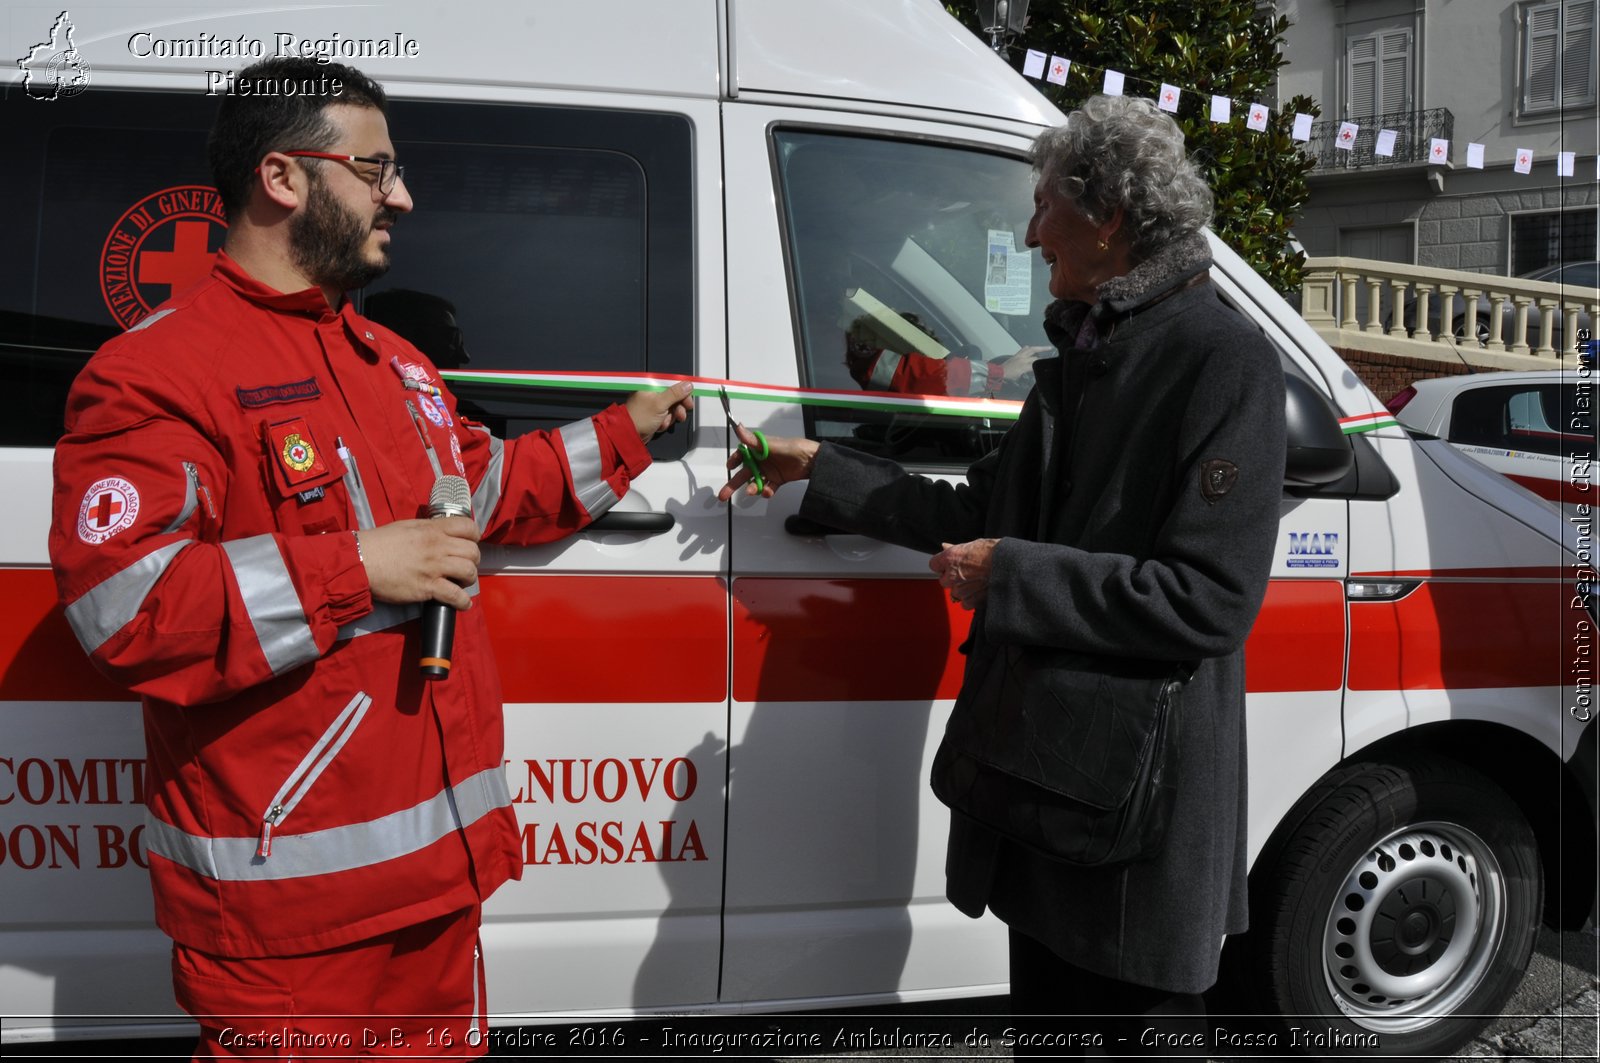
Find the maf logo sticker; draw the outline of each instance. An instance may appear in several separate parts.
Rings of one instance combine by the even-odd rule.
[[[210,186],[174,186],[149,195],[124,213],[110,230],[100,256],[100,280],[104,302],[119,326],[126,330],[134,326],[157,305],[209,274],[216,251],[221,247],[227,226],[219,193]]]
[[[1338,568],[1340,564],[1338,557],[1339,534],[1335,532],[1289,532],[1289,555],[1286,563],[1289,568]]]

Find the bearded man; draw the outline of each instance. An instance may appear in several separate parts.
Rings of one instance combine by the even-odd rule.
[[[388,131],[384,90],[352,67],[289,57],[255,64],[240,79],[284,86],[322,79],[337,95],[230,95],[221,102],[208,153],[230,228],[210,275],[101,348],[74,383],[56,456],[50,554],[68,619],[96,667],[141,696],[148,753],[146,837],[158,925],[172,938],[176,1000],[202,1025],[197,1057],[252,1055],[344,1043],[385,1054],[480,1055],[486,1050],[483,965],[478,937],[482,900],[521,871],[519,835],[504,777],[501,688],[480,610],[471,609],[482,541],[523,544],[551,541],[579,529],[608,509],[651,462],[644,443],[692,408],[689,385],[638,395],[573,425],[503,441],[460,414],[435,365],[400,336],[356,314],[346,296],[385,272],[395,223],[414,208]],[[459,610],[448,680],[427,682],[419,670],[422,604],[430,601]],[[474,515],[428,519],[431,488],[444,475],[467,481]]]

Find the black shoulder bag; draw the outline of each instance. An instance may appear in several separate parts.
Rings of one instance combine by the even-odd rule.
[[[1098,867],[1149,858],[1162,848],[1175,799],[1179,743],[1179,698],[1194,666],[1096,657],[1037,647],[1003,647],[995,654],[977,688],[958,701],[934,761],[931,782],[937,798],[957,812],[1042,855],[1081,866]]]

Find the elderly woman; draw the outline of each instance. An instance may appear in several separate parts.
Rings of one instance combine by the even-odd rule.
[[[1242,648],[1265,593],[1277,531],[1285,454],[1283,374],[1275,351],[1253,326],[1222,302],[1208,281],[1211,194],[1186,154],[1178,125],[1148,101],[1097,95],[1034,144],[1035,208],[1025,236],[1050,269],[1046,331],[1061,355],[1036,362],[1037,383],[1001,447],[975,464],[960,487],[913,476],[887,460],[801,439],[773,439],[763,470],[768,487],[810,478],[801,512],[814,520],[934,553],[930,566],[957,601],[974,611],[964,683],[952,721],[1000,717],[1005,688],[984,678],[1025,658],[1069,651],[1115,672],[1132,663],[1191,675],[1178,703],[1181,731],[1176,801],[1162,847],[1152,856],[1104,867],[1056,860],[969,816],[953,816],[947,861],[947,897],[974,918],[987,908],[1010,927],[1012,1006],[1018,1014],[1187,1015],[1190,1030],[1204,1018],[1198,994],[1215,982],[1222,939],[1246,927],[1245,673]],[[737,472],[721,494],[726,499],[750,478]],[[964,740],[951,724],[940,757]],[[1148,1053],[1136,1038],[1121,1047]]]

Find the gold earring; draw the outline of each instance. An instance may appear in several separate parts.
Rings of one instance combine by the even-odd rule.
[[[1102,239],[1097,242],[1097,247],[1101,252],[1108,250],[1109,244],[1104,240]]]

